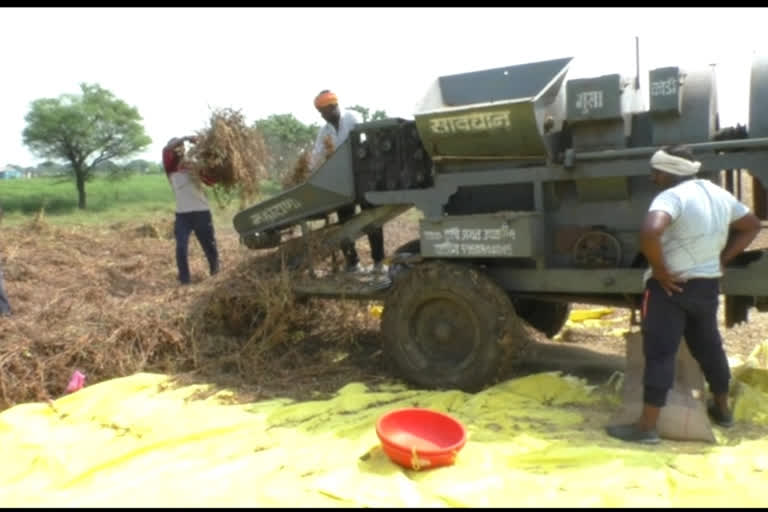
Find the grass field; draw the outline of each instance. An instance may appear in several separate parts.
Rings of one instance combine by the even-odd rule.
[[[173,193],[164,174],[129,174],[118,179],[98,178],[86,184],[87,209],[83,211],[77,208],[78,197],[74,181],[70,178],[48,178],[5,180],[0,181],[0,203],[4,212],[3,223],[13,225],[28,221],[30,217],[43,209],[46,220],[53,224],[105,224],[126,221],[139,222],[173,214],[175,205]],[[210,193],[209,197],[217,224],[221,222],[231,223],[231,216],[239,210],[239,203],[235,201],[223,208],[217,204]],[[268,182],[262,185],[262,191],[267,196],[277,193],[280,189],[278,185]]]

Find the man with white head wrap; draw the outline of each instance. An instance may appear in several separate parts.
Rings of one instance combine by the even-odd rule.
[[[651,180],[663,190],[651,203],[640,233],[641,249],[650,266],[644,275],[645,285],[641,312],[645,364],[644,381],[644,406],[640,417],[634,424],[608,426],[607,434],[626,441],[659,443],[656,423],[674,379],[675,358],[683,335],[691,353],[700,365],[714,399],[709,403],[708,410],[711,420],[726,428],[734,422],[727,401],[730,373],[717,322],[719,283],[723,266],[749,246],[760,230],[760,221],[748,208],[727,191],[708,180],[695,178],[701,167],[685,145],[660,148],[650,159]]]

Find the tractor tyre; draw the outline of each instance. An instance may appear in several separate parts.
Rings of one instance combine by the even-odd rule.
[[[420,239],[414,239],[404,244],[397,248],[394,252],[396,254],[404,254],[402,253],[411,254],[420,254]]]
[[[421,387],[477,391],[494,382],[503,366],[521,352],[528,340],[507,294],[483,272],[471,266],[440,261],[431,261],[414,266],[394,283],[385,300],[381,324],[383,351],[387,360],[394,371],[408,381]]]
[[[513,299],[513,304],[518,315],[531,326],[549,338],[554,337],[562,328],[565,324],[569,316],[570,310],[570,303],[564,302],[555,302],[524,298]]]
[[[396,249],[393,254],[396,255],[407,254],[412,255],[416,255],[420,254],[420,239],[414,239],[404,244]],[[389,264],[388,275],[391,281],[393,281],[397,278],[400,277],[410,270],[414,266],[406,263],[394,263],[390,265]]]

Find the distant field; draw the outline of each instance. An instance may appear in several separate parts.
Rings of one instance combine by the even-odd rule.
[[[25,222],[43,209],[46,221],[56,224],[99,224],[125,221],[142,222],[172,215],[174,211],[174,197],[165,174],[131,174],[118,179],[98,178],[86,184],[86,211],[77,209],[78,198],[74,181],[70,178],[47,178],[4,180],[0,181],[0,203],[4,211],[3,223],[10,225]],[[234,201],[224,209],[220,208],[209,193],[213,211],[218,222],[231,222],[231,217],[238,209],[239,205]],[[261,187],[266,195],[272,195],[280,190],[279,186],[268,182]]]
[[[0,203],[4,211],[3,224],[12,225],[26,222],[43,209],[46,221],[55,224],[110,224],[120,222],[148,222],[173,216],[174,200],[172,191],[164,174],[128,174],[119,179],[98,178],[86,184],[87,209],[81,212],[77,207],[77,192],[72,178],[47,178],[0,180]],[[231,218],[239,209],[238,201],[233,201],[225,208],[221,208],[209,194],[216,225],[231,226]],[[741,200],[750,207],[754,209],[751,177],[748,172],[741,172]],[[268,181],[260,185],[265,198],[280,192],[281,188],[278,184]],[[416,209],[408,214],[410,219],[415,220],[422,216]]]

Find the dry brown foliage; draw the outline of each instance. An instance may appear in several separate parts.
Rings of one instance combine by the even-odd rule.
[[[289,283],[302,269],[289,272],[282,263],[300,248],[294,240],[282,251],[250,251],[238,245],[236,236],[218,236],[223,270],[214,277],[207,276],[207,263],[198,245],[190,244],[190,264],[194,284],[182,287],[177,284],[172,233],[172,217],[156,223],[137,226],[118,224],[108,227],[54,227],[37,218],[26,226],[3,229],[2,263],[13,316],[0,318],[0,410],[21,402],[45,400],[61,396],[74,369],[86,373],[87,385],[143,371],[160,372],[226,385],[251,387],[263,395],[297,396],[325,389],[314,380],[319,376],[338,375],[339,382],[327,381],[328,392],[361,375],[360,364],[334,360],[339,351],[352,350],[366,332],[376,332],[376,322],[359,302],[296,301]]]
[[[259,194],[259,182],[267,177],[266,168],[268,153],[263,136],[257,128],[247,125],[243,114],[238,110],[226,108],[212,110],[208,126],[197,132],[198,141],[189,149],[186,157],[194,176],[204,175],[215,180],[216,184],[213,189],[219,203],[227,203],[235,194],[239,196],[241,205],[252,200]]]
[[[335,151],[335,147],[332,139],[330,135],[323,138],[323,145],[325,153],[325,162],[332,156]]]
[[[311,148],[310,148],[303,151],[299,157],[291,172],[286,175],[282,182],[283,188],[286,189],[294,187],[303,183],[308,179],[311,173]]]
[[[299,157],[291,173],[286,176],[282,183],[285,190],[303,183],[308,179],[312,171],[311,166],[311,161],[312,147],[304,150]],[[324,152],[324,162],[328,160],[335,151],[334,143],[330,136],[326,136],[323,140]]]
[[[302,270],[287,272],[282,264],[301,250],[301,240],[291,239],[282,250],[251,251],[240,246],[236,233],[216,229],[223,269],[215,277],[207,277],[207,263],[199,246],[191,242],[189,254],[193,285],[181,287],[176,282],[172,215],[145,225],[119,224],[100,227],[58,227],[48,224],[42,212],[23,227],[3,227],[0,233],[0,260],[14,316],[0,318],[0,410],[18,403],[61,397],[74,369],[86,373],[86,385],[143,371],[173,374],[183,381],[209,382],[234,388],[250,400],[281,396],[305,398],[318,391],[331,392],[351,381],[377,382],[391,377],[383,365],[377,335],[379,321],[368,314],[364,303],[349,301],[296,301],[287,284]],[[728,355],[746,357],[768,329],[768,313],[750,312],[750,323],[722,331]],[[624,345],[606,331],[617,324],[580,330],[573,341],[602,353],[624,356]],[[401,217],[387,225],[387,252],[418,236],[418,224]],[[325,251],[317,251],[315,236],[311,245],[322,269],[329,266]],[[752,248],[768,248],[768,233],[765,229]],[[362,259],[369,258],[368,243],[357,246]],[[618,309],[616,315],[629,313]]]

